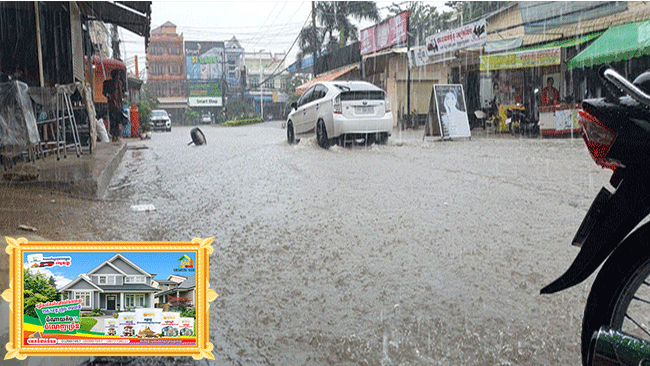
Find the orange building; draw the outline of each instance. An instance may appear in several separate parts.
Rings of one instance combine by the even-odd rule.
[[[167,111],[172,121],[172,125],[178,125],[182,120],[184,111],[187,106],[187,92],[184,55],[183,50],[183,35],[176,34],[176,26],[168,21],[159,27],[152,30],[147,53],[148,74],[147,81],[159,102],[159,108]]]

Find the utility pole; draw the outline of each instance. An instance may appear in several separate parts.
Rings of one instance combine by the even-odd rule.
[[[317,32],[315,20],[315,1],[312,1],[312,9],[311,13],[312,17],[312,27],[313,61],[312,69],[313,73],[313,77],[315,78],[317,74],[316,65],[317,52],[319,48],[317,45]]]
[[[120,49],[119,44],[120,42],[118,32],[117,25],[113,24],[112,26],[111,37],[111,44],[113,51],[113,58],[121,61]]]
[[[407,125],[411,127],[413,122],[411,116],[411,77],[410,66],[408,62],[408,56],[410,52],[410,16],[406,19],[407,25],[406,29],[407,41]]]

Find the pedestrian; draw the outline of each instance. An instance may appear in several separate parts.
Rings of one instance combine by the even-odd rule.
[[[112,141],[119,141],[119,138],[124,120],[123,109],[124,85],[121,80],[120,70],[114,68],[111,72],[111,79],[103,82],[103,94],[106,96],[108,105],[108,112],[110,127],[110,133]]]
[[[553,77],[547,77],[547,85],[542,91],[540,99],[541,99],[541,104],[543,107],[548,106],[552,106],[560,103],[560,97],[558,89],[553,87],[554,81]]]

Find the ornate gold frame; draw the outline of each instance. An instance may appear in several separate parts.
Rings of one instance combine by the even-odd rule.
[[[10,257],[10,288],[2,292],[2,298],[10,303],[10,339],[6,346],[7,353],[4,359],[16,358],[22,360],[29,356],[173,356],[192,356],[196,361],[205,357],[214,360],[213,344],[209,342],[209,303],[217,298],[217,293],[209,287],[209,256],[214,250],[211,245],[213,238],[201,239],[196,237],[189,242],[71,242],[37,241],[29,242],[24,238],[16,239],[5,237],[8,244],[6,251]],[[59,347],[31,345],[23,345],[22,335],[23,331],[23,253],[32,251],[57,252],[156,252],[191,251],[196,253],[196,331],[197,345],[180,347],[168,346],[119,346],[103,345],[99,347],[84,345]]]

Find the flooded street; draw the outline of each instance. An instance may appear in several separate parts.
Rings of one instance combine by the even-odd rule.
[[[422,141],[421,132],[395,133],[386,145],[320,148],[314,139],[303,139],[298,145],[289,146],[279,122],[236,128],[202,127],[209,144],[188,147],[190,128],[175,128],[172,133],[155,133],[152,140],[131,144],[111,184],[108,200],[92,205],[87,231],[98,234],[97,240],[189,240],[194,237],[215,237],[210,265],[211,285],[220,295],[210,308],[210,337],[218,364],[336,365],[523,365],[580,365],[579,329],[590,281],[553,296],[539,296],[539,289],[563,273],[579,250],[568,245],[595,195],[611,174],[594,165],[581,139],[521,139],[491,135],[462,141]],[[130,205],[151,203],[157,210],[150,212],[131,212]]]

